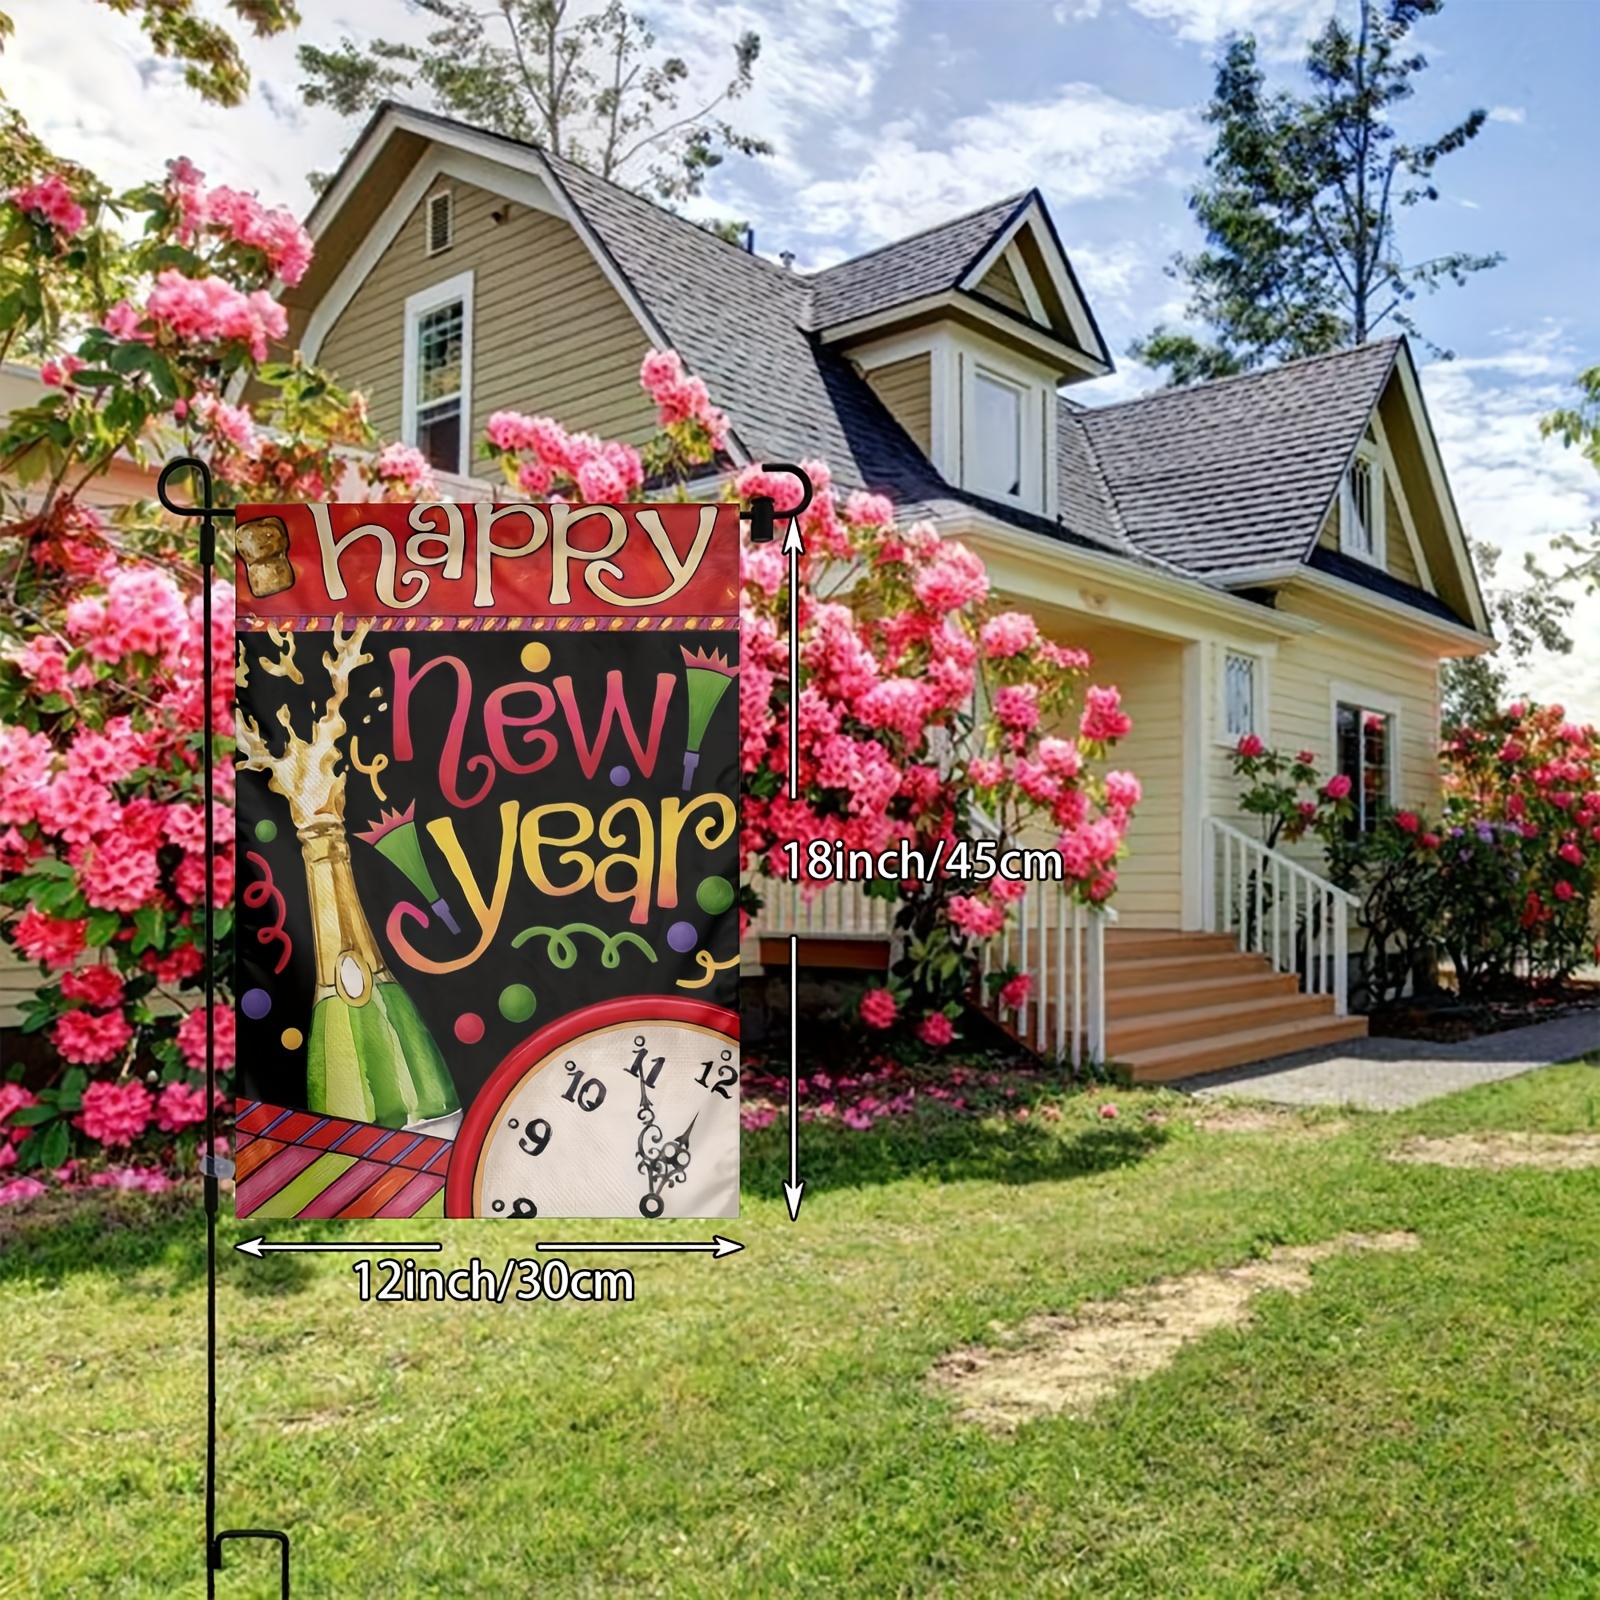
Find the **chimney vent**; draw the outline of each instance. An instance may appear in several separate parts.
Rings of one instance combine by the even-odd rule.
[[[796,257],[794,252],[786,250],[779,253],[779,259],[785,269],[793,270],[794,264]]]

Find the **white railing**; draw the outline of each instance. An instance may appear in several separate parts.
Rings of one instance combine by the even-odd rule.
[[[985,979],[1012,966],[1033,978],[1028,999],[1012,1021],[1016,1034],[1040,1055],[1068,1061],[1075,1067],[1106,1060],[1105,928],[1115,920],[1115,912],[1103,907],[1088,908],[1071,899],[1061,883],[1032,881],[1013,906],[1005,930],[981,944],[978,977],[983,1005],[993,1013]],[[748,931],[751,939],[795,934],[813,937],[894,939],[893,919],[898,903],[866,896],[858,884],[830,883],[808,898],[795,881],[765,879],[758,884],[765,906]]]
[[[980,962],[980,981],[1013,965],[1033,978],[1028,999],[1015,1016],[1015,1033],[1038,1053],[1081,1068],[1085,1061],[1106,1062],[1105,929],[1117,916],[1109,907],[1087,907],[1071,898],[1061,883],[1032,881],[1014,905],[1014,916],[1001,933],[984,942]]]
[[[751,925],[751,937],[789,935],[891,939],[893,935],[892,920],[898,903],[867,896],[859,884],[847,882],[828,882],[808,898],[797,881],[785,879],[761,879],[756,886],[764,901],[762,912]]]
[[[1338,1016],[1348,1013],[1349,921],[1355,898],[1287,856],[1217,818],[1207,818],[1204,836],[1204,915],[1206,931],[1235,934],[1240,950],[1267,956],[1276,971],[1296,974],[1305,993],[1332,995]]]

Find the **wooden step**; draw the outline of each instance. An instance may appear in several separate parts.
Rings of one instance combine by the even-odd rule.
[[[1134,1053],[1165,1045],[1200,1044],[1236,1033],[1267,1028],[1315,1025],[1334,1016],[1334,1002],[1330,996],[1289,992],[1268,1000],[1231,997],[1219,1003],[1107,1021],[1107,1051],[1112,1060],[1124,1060]]]
[[[1199,980],[1130,986],[1108,989],[1106,1000],[1108,1020],[1155,1015],[1233,1000],[1242,1002],[1255,1000],[1266,1001],[1300,994],[1298,980],[1294,975],[1267,971],[1238,976],[1232,974]]]
[[[1243,981],[1272,971],[1271,963],[1264,956],[1239,954],[1236,950],[1211,954],[1141,955],[1106,963],[1106,986],[1108,991],[1166,983],[1192,983],[1214,978],[1235,977]]]
[[[1239,948],[1236,935],[1224,933],[1179,932],[1112,928],[1106,931],[1105,942],[1108,960],[1139,954],[1171,953],[1181,951],[1199,954],[1233,950]]]
[[[1273,1057],[1334,1044],[1366,1035],[1366,1018],[1327,1016],[1320,1021],[1254,1028],[1187,1042],[1148,1047],[1113,1057],[1130,1070],[1134,1083],[1160,1083],[1268,1060]]]

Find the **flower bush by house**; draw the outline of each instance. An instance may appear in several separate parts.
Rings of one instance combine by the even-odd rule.
[[[1352,830],[1348,780],[1335,776],[1319,784],[1314,752],[1304,751],[1290,758],[1249,737],[1235,750],[1234,771],[1248,781],[1240,808],[1260,818],[1268,845],[1314,836],[1323,842],[1330,878],[1359,896],[1362,970],[1358,991],[1372,1007],[1434,985],[1442,961],[1449,964],[1459,997],[1470,1000],[1506,993],[1532,983],[1559,983],[1600,954],[1594,949],[1594,915],[1600,900],[1600,733],[1570,721],[1560,706],[1541,707],[1520,702],[1489,718],[1456,729],[1441,749],[1445,793],[1439,818],[1408,810],[1386,810],[1365,834]]]
[[[146,463],[189,452],[209,459],[220,501],[426,496],[434,487],[421,453],[404,444],[376,448],[361,400],[296,360],[272,360],[288,321],[269,285],[299,281],[312,245],[294,219],[175,161],[163,181],[114,197],[87,174],[52,159],[13,116],[4,125],[1,171],[23,175],[0,201],[0,349],[39,357],[48,396],[13,413],[0,437],[0,575],[10,598],[0,628],[0,937],[41,972],[25,1027],[50,1039],[60,1070],[27,1086],[17,1068],[0,1087],[0,1201],[38,1193],[44,1178],[156,1188],[188,1169],[204,1116],[201,908],[209,872],[216,904],[217,1065],[232,1065],[231,585],[219,581],[213,596],[214,702],[202,706],[200,597],[185,534],[146,501],[103,516],[83,496],[118,456]],[[1034,621],[993,603],[981,562],[925,525],[899,530],[887,499],[834,493],[825,464],[808,463],[818,500],[802,520],[800,799],[787,801],[787,564],[776,545],[745,552],[741,689],[745,868],[787,876],[786,846],[825,840],[877,851],[903,839],[922,849],[969,834],[979,813],[1002,841],[1040,824],[1053,828],[1074,893],[1093,903],[1107,899],[1139,784],[1131,775],[1094,770],[1129,726],[1113,687],[1080,689],[1089,658],[1043,639]],[[642,451],[508,411],[489,418],[483,449],[523,495],[613,500],[671,491],[717,467],[727,428],[701,382],[668,350],[647,356],[640,377],[657,404],[662,432]],[[881,890],[905,898],[912,957],[862,1011],[870,1028],[906,1027],[931,1050],[950,1043],[967,981],[966,945],[1003,925],[1012,886],[959,876]],[[216,759],[215,849],[206,861],[199,767],[207,737]],[[724,486],[730,498],[793,489],[747,470]],[[266,398],[240,402],[239,378]]]
[[[887,497],[859,492],[839,496],[824,462],[807,461],[816,498],[800,520],[798,617],[799,683],[796,799],[789,793],[789,563],[780,541],[743,547],[741,559],[741,867],[756,878],[791,879],[812,848],[883,852],[904,843],[928,862],[963,839],[992,834],[998,852],[1023,836],[1053,835],[1070,892],[1088,903],[1104,902],[1115,890],[1117,861],[1140,790],[1134,775],[1097,768],[1130,726],[1115,687],[1084,685],[1090,657],[1044,638],[1033,618],[997,603],[979,558],[925,524],[900,527]],[[728,424],[672,352],[654,352],[644,361],[640,379],[655,401],[664,432],[641,456],[621,446],[567,433],[551,420],[501,412],[489,420],[487,454],[526,492],[635,493],[647,475],[684,481],[712,466]],[[908,949],[888,988],[868,990],[859,1016],[871,1031],[905,1025],[933,1051],[951,1043],[971,982],[970,945],[1000,931],[1023,885],[982,876],[980,864],[874,888],[898,902]],[[800,497],[795,481],[750,467],[734,475],[723,491],[738,502],[769,494],[780,514]],[[760,907],[759,891],[746,886],[745,920]],[[1025,992],[1016,983],[1001,1004],[1019,1008]]]

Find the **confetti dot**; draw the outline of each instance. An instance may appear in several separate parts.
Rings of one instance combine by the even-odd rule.
[[[253,1020],[261,1020],[271,1011],[272,999],[267,990],[257,987],[246,991],[241,998],[240,1005],[245,1015]]]
[[[693,924],[686,921],[677,921],[670,926],[667,933],[667,942],[674,951],[685,953],[693,949],[698,942],[698,934]]]
[[[623,765],[619,765],[612,768],[609,773],[609,777],[614,786],[621,787],[626,785],[630,780],[632,775],[630,769]]]
[[[278,830],[276,824],[268,818],[256,823],[254,834],[257,840],[263,843],[270,843],[276,838]]]
[[[544,643],[535,641],[528,644],[523,648],[520,658],[523,666],[530,672],[540,672],[549,666],[552,654]]]
[[[733,887],[726,879],[719,876],[711,876],[702,881],[696,891],[696,900],[701,909],[712,915],[718,915],[728,910],[734,903],[736,897]]]
[[[454,1031],[458,1040],[466,1044],[475,1044],[483,1038],[485,1030],[483,1019],[475,1013],[468,1012],[459,1016],[454,1025]]]
[[[299,1049],[305,1040],[301,1031],[292,1027],[284,1030],[281,1036],[281,1042],[284,1048],[291,1051]]]
[[[521,984],[510,984],[500,992],[498,1007],[503,1017],[514,1023],[526,1022],[533,1014],[536,1008],[536,997],[528,986]]]

